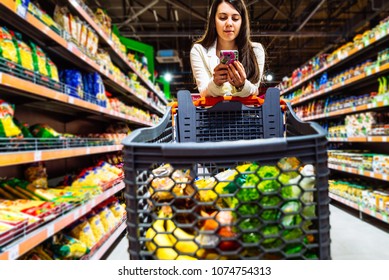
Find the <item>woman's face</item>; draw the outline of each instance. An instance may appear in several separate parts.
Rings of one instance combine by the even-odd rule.
[[[223,40],[229,42],[235,40],[239,33],[242,22],[242,18],[236,9],[230,4],[223,2],[218,6],[215,18],[216,28],[219,40]]]

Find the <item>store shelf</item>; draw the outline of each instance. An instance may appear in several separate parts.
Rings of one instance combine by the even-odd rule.
[[[25,236],[21,237],[9,244],[4,247],[0,253],[0,260],[12,260],[16,259],[24,254],[61,230],[75,221],[82,216],[83,216],[90,211],[96,206],[121,190],[125,188],[124,181],[114,186],[100,195],[54,220],[45,225],[38,228]]]
[[[337,59],[331,63],[325,66],[319,70],[314,73],[311,74],[297,83],[291,87],[281,91],[281,95],[283,95],[293,90],[298,88],[308,81],[328,70],[340,67],[343,65],[356,57],[366,53],[375,48],[378,44],[382,44],[388,41],[389,39],[389,34],[387,35],[382,37],[372,38],[369,43],[366,47],[359,48],[355,48],[349,51],[348,56],[346,56],[341,59]]]
[[[389,70],[389,63],[387,63],[379,67],[374,68],[371,72],[372,73],[363,73],[359,75],[349,79],[339,84],[323,89],[311,94],[309,94],[303,97],[298,97],[292,100],[291,102],[292,106],[294,106],[305,102],[309,100],[315,99],[318,97],[326,95],[331,92],[333,92],[351,85],[354,85],[369,78],[376,77],[377,75],[381,75],[385,73]]]
[[[69,3],[72,7],[98,34],[100,38],[104,44],[109,46],[110,52],[111,57],[115,63],[123,69],[129,69],[137,75],[143,82],[148,88],[158,95],[159,99],[165,104],[167,104],[167,101],[163,95],[155,89],[154,85],[140,73],[135,68],[113,43],[108,34],[105,33],[102,29],[89,15],[80,5],[77,0],[70,0]]]
[[[328,141],[333,142],[368,142],[383,143],[387,143],[389,138],[389,136],[369,136],[367,137],[357,137],[339,138],[328,138]]]
[[[388,216],[389,215],[385,214],[378,212],[375,210],[369,209],[361,206],[356,203],[349,200],[343,198],[337,195],[330,192],[329,195],[330,198],[339,202],[350,207],[375,218],[386,223],[389,223]]]
[[[58,91],[49,88],[5,73],[0,72],[0,88],[10,91],[14,94],[18,93],[23,94],[27,94],[26,96],[33,98],[42,99],[40,98],[48,99],[64,103],[72,107],[77,108],[81,110],[91,112],[98,115],[103,115],[115,119],[127,121],[134,124],[138,125],[147,126],[153,126],[153,123],[149,122],[140,121],[133,117],[125,115],[119,112],[105,108],[78,98],[75,98]]]
[[[91,260],[100,260],[103,256],[110,248],[115,242],[118,238],[126,229],[126,220],[124,220],[111,234],[105,242],[95,251],[93,255],[87,257],[89,258],[86,259]]]
[[[52,160],[68,158],[88,155],[120,151],[122,150],[122,145],[111,145],[109,146],[86,147],[74,148],[70,148],[47,150],[24,151],[18,152],[4,152],[0,153],[0,167],[7,166],[16,165],[35,162]]]
[[[323,119],[331,117],[335,117],[350,114],[357,112],[367,111],[373,109],[385,107],[389,105],[389,100],[385,100],[383,101],[373,102],[373,103],[361,105],[350,108],[343,109],[328,113],[325,113],[317,115],[301,118],[301,120],[305,121],[309,121],[314,120]]]
[[[105,80],[107,86],[115,91],[117,91],[140,105],[145,107],[162,115],[164,112],[159,108],[155,106],[149,101],[137,95],[135,91],[117,80],[115,76],[109,73],[104,67],[99,65],[85,54],[73,43],[67,41],[49,27],[40,21],[34,16],[29,13],[27,13],[24,19],[16,13],[16,2],[9,0],[4,0],[0,2],[0,14],[2,18],[20,30],[27,34],[42,45],[46,45],[49,50],[64,58],[78,67],[86,71],[94,71],[100,73]]]
[[[375,173],[371,171],[366,171],[362,169],[359,169],[342,166],[332,164],[328,164],[328,167],[331,169],[349,173],[363,176],[381,180],[385,181],[389,181],[388,179],[388,175],[384,174]]]

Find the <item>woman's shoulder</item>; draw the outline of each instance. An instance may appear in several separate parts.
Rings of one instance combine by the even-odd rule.
[[[251,42],[253,49],[256,50],[260,51],[264,51],[264,49],[261,43],[257,42]]]
[[[193,45],[191,49],[191,51],[197,51],[201,50],[204,51],[206,50],[201,44],[197,43],[193,44]]]

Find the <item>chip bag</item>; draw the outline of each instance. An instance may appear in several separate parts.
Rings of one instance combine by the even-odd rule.
[[[70,230],[70,234],[69,235],[79,240],[85,244],[89,249],[93,248],[96,243],[97,243],[93,233],[89,222],[84,218],[80,220],[79,220],[74,227]]]
[[[45,76],[48,76],[49,74],[46,66],[47,64],[46,54],[45,54],[41,48],[34,43],[32,42],[30,42],[30,43],[32,50],[33,57],[34,67],[35,72],[39,72],[41,74]]]
[[[93,212],[88,216],[88,222],[90,223],[92,231],[97,242],[101,240],[104,236],[106,233],[103,224],[99,215]]]
[[[30,126],[30,131],[35,137],[40,138],[58,138],[60,137],[60,133],[57,132],[47,124],[36,124],[32,126]]]
[[[7,28],[3,27],[0,27],[0,57],[2,57],[7,60],[11,61],[15,63],[18,63],[18,52],[16,47],[13,41],[12,36],[9,32]]]
[[[18,50],[19,56],[19,64],[26,69],[33,71],[34,71],[34,66],[32,52],[31,48],[24,42],[22,40],[22,36],[19,32],[15,32],[15,36],[13,36],[13,39],[14,43]]]
[[[61,259],[78,259],[82,257],[90,251],[86,244],[70,236],[65,234],[60,233],[55,235],[54,235],[49,244],[49,248],[52,250],[55,255]]]
[[[14,106],[2,100],[0,100],[0,137],[15,137],[22,136],[22,132],[19,128],[15,123],[13,119],[14,111]]]

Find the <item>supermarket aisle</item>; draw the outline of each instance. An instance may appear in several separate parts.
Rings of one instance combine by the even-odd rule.
[[[332,243],[331,247],[332,253],[332,258],[335,260],[389,260],[389,233],[378,228],[353,216],[341,209],[332,205],[330,206],[331,216],[331,235]],[[128,259],[127,247],[128,245],[127,238],[123,238],[107,258],[109,260],[124,260]]]

